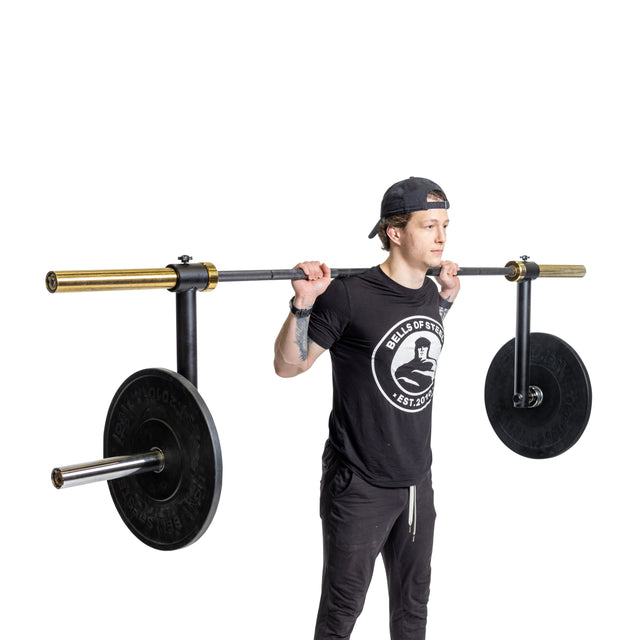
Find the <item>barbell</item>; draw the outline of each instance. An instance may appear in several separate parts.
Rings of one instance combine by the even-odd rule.
[[[153,269],[101,270],[83,271],[50,271],[46,277],[46,286],[51,293],[146,289],[163,289],[174,290],[181,278],[185,279],[184,265],[198,268],[200,272],[196,287],[201,291],[212,291],[219,283],[275,280],[295,280],[307,278],[302,269],[218,271],[212,263],[189,264],[190,257],[181,255],[182,264]],[[547,277],[584,277],[586,270],[583,265],[536,265],[530,262],[512,261],[504,267],[464,267],[459,269],[458,276],[503,276],[513,282],[519,282],[526,278]],[[331,268],[331,278],[354,276],[366,272],[368,268]],[[428,269],[427,276],[438,276],[441,270],[437,267]]]
[[[272,270],[218,271],[211,262],[191,263],[191,257],[182,255],[179,262],[160,269],[97,270],[87,271],[50,271],[44,280],[50,293],[166,288],[176,294],[177,372],[166,369],[144,369],[128,377],[118,389],[108,410],[103,437],[104,460],[53,468],[50,478],[57,489],[106,480],[115,506],[128,528],[145,544],[164,551],[181,548],[196,541],[206,531],[216,513],[222,486],[222,456],[217,431],[212,416],[197,389],[197,345],[196,292],[213,290],[221,282],[305,279],[302,269]],[[485,404],[489,421],[501,441],[514,452],[530,458],[547,458],[561,454],[576,443],[586,428],[591,410],[591,387],[587,370],[577,353],[565,342],[550,334],[530,333],[531,282],[538,278],[581,278],[587,273],[583,265],[539,265],[522,256],[521,260],[508,262],[504,267],[462,267],[459,276],[502,276],[517,284],[516,336],[499,350],[489,368],[485,382]],[[352,277],[368,270],[363,268],[331,269],[331,278]],[[439,276],[440,268],[428,269],[427,276]]]

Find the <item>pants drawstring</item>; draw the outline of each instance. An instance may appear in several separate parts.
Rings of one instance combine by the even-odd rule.
[[[412,541],[416,541],[415,540],[417,521],[417,505],[416,486],[414,485],[409,487],[409,505],[408,510],[409,512],[408,517],[409,533],[412,534]]]

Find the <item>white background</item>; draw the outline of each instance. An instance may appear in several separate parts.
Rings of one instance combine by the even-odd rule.
[[[414,174],[439,181],[452,201],[448,257],[468,266],[499,266],[525,252],[539,263],[585,263],[589,274],[581,281],[539,281],[533,285],[532,329],[560,335],[579,352],[590,372],[594,395],[591,421],[579,444],[559,458],[536,462],[514,455],[497,440],[486,417],[483,400],[484,376],[494,354],[515,332],[515,287],[502,279],[467,280],[447,322],[434,407],[434,477],[438,513],[428,636],[432,640],[638,638],[638,501],[635,280],[638,233],[638,169],[637,24],[631,1],[337,2],[4,1],[0,10],[0,143],[2,295],[2,616],[2,637],[248,637],[311,638],[319,592],[321,544],[318,498],[320,462],[331,398],[329,358],[299,379],[281,380],[271,371],[272,342],[288,310],[289,282],[230,284],[198,297],[200,389],[216,421],[224,455],[224,487],[217,515],[205,536],[186,550],[164,553],[148,548],[128,532],[112,505],[106,484],[56,492],[48,481],[51,467],[100,458],[103,423],[112,395],[128,374],[149,366],[175,367],[174,297],[162,291],[51,295],[43,287],[47,270],[161,267],[186,252],[223,270],[291,267],[302,259],[320,259],[335,267],[366,267],[385,258],[376,241],[366,240],[387,185]],[[353,639],[388,638],[384,574],[380,564]]]

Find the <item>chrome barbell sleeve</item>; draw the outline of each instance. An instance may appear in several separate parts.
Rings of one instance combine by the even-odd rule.
[[[51,473],[51,479],[54,486],[59,489],[72,487],[93,482],[112,480],[146,472],[159,472],[163,470],[165,462],[163,452],[159,449],[152,449],[151,451],[141,454],[108,458],[92,462],[54,468]]]

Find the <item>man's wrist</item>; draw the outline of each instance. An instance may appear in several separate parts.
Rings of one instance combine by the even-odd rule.
[[[296,298],[295,296],[291,298],[289,304],[290,310],[293,315],[299,318],[303,318],[307,317],[311,314],[313,305],[315,300],[310,302],[308,298]]]
[[[303,310],[310,309],[314,304],[316,300],[316,297],[302,296],[294,295],[291,301],[293,305],[298,309]]]
[[[459,292],[459,286],[458,288],[446,289],[443,288],[440,292],[440,296],[445,300],[453,302]]]
[[[457,289],[444,289],[440,291],[439,302],[439,307],[442,319],[444,319],[444,316],[451,307],[457,296],[459,292],[459,288]]]

